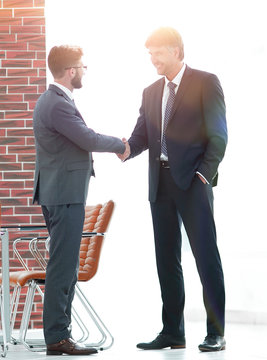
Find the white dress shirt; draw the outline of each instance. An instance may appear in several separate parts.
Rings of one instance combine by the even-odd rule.
[[[66,87],[56,82],[53,83],[53,84],[58,87],[63,91],[65,92],[68,97],[72,100],[74,99],[73,96],[73,94],[70,89],[66,88]]]
[[[168,86],[169,81],[165,76],[165,83],[163,91],[162,102],[162,124],[161,139],[162,141],[164,123],[164,119],[167,102],[169,95],[169,90],[170,90]],[[179,72],[176,76],[171,82],[177,85],[174,90],[176,95],[184,73],[184,72],[186,68],[186,64],[184,62],[183,66]],[[163,161],[168,161],[168,157],[162,153],[161,152],[160,160]],[[206,182],[208,185],[209,183],[205,177],[199,172],[197,170],[196,174],[200,175]]]

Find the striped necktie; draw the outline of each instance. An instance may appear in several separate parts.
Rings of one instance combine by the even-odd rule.
[[[169,91],[169,95],[166,106],[165,110],[164,121],[163,132],[161,146],[161,151],[166,157],[167,155],[167,151],[166,138],[165,134],[168,123],[170,119],[171,111],[174,103],[175,97],[175,88],[177,85],[172,82],[170,82],[168,83]]]

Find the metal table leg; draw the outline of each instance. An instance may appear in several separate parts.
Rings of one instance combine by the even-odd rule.
[[[0,234],[2,249],[2,287],[0,297],[1,309],[2,331],[2,335],[0,338],[2,350],[1,354],[2,358],[6,356],[8,348],[8,344],[11,338],[10,329],[10,297],[9,274],[9,238],[7,230],[1,230],[1,236]]]

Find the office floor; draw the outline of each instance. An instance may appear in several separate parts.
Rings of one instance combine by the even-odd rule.
[[[136,338],[136,334],[131,338],[131,334],[126,334],[122,331],[121,336],[117,335],[113,346],[109,349],[87,357],[83,356],[82,358],[86,358],[104,360],[193,360],[232,360],[236,359],[249,360],[260,360],[267,359],[267,348],[266,344],[267,332],[267,325],[227,324],[227,347],[225,351],[209,353],[203,353],[199,352],[197,346],[202,340],[199,335],[200,324],[196,322],[191,322],[189,327],[190,331],[187,335],[187,348],[182,350],[170,350],[146,351],[138,350],[135,345],[133,338]],[[48,356],[44,353],[34,353],[27,350],[22,345],[9,345],[9,349],[6,358],[11,360],[15,359],[26,360],[42,360],[47,358],[52,360],[58,358],[58,356]],[[152,338],[146,339],[140,339],[140,341],[148,341],[152,340],[154,335],[152,333]],[[81,359],[81,356],[72,356],[71,359]]]

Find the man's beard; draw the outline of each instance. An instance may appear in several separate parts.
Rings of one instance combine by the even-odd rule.
[[[82,87],[82,83],[81,80],[82,80],[78,73],[77,72],[75,76],[71,81],[71,85],[72,85],[74,89],[80,89]]]

